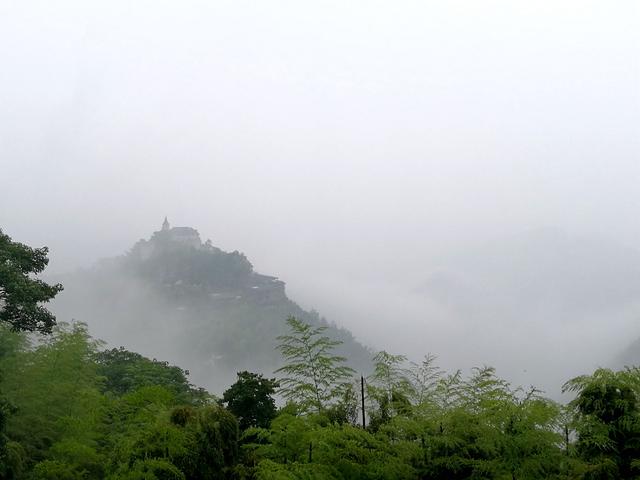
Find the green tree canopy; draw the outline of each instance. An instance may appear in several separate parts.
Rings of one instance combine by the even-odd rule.
[[[640,473],[640,412],[638,406],[638,394],[640,383],[640,369],[634,368],[616,372],[606,369],[598,369],[592,374],[577,377],[564,384],[564,390],[578,393],[576,397],[570,405],[575,409],[578,438],[577,447],[578,454],[591,465],[584,478],[591,479],[626,479],[637,478]]]
[[[38,331],[44,333],[50,333],[55,323],[55,316],[42,305],[57,295],[63,289],[60,284],[50,285],[31,276],[42,272],[48,264],[48,247],[34,248],[14,241],[0,230],[0,321],[9,324],[14,331]]]
[[[243,431],[250,427],[268,428],[270,421],[276,416],[276,408],[273,396],[279,385],[276,379],[267,379],[259,374],[244,371],[237,374],[237,381],[228,389],[223,394],[223,401],[227,406],[228,410],[238,418],[240,427]]]
[[[104,390],[119,396],[146,386],[162,386],[173,392],[179,400],[191,404],[206,403],[211,397],[205,390],[196,388],[190,384],[187,377],[189,372],[167,362],[154,359],[150,359],[121,347],[98,352],[95,357],[98,368],[98,374],[104,377]]]

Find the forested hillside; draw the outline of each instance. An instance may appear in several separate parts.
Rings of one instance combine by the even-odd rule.
[[[154,233],[150,239],[137,242],[129,252],[119,257],[102,261],[90,268],[56,278],[67,287],[53,304],[52,309],[61,319],[86,322],[94,335],[114,346],[122,345],[150,356],[168,359],[188,369],[195,382],[217,390],[230,382],[238,370],[251,370],[270,374],[281,365],[275,348],[277,336],[284,332],[284,319],[291,315],[317,326],[324,325],[329,327],[334,337],[344,342],[340,352],[351,357],[354,367],[365,373],[370,364],[371,352],[357,342],[349,332],[329,324],[315,312],[305,311],[286,296],[284,283],[276,278],[256,273],[248,259],[240,252],[225,252],[212,245],[210,241],[202,242],[197,231],[188,227],[170,227],[167,223],[163,229]]]
[[[273,353],[281,359],[273,378],[242,370],[219,398],[191,384],[184,369],[123,348],[108,348],[90,334],[86,324],[57,322],[45,304],[64,288],[33,278],[47,266],[47,249],[34,249],[14,242],[0,231],[0,478],[8,480],[138,480],[403,479],[446,480],[454,479],[519,480],[553,479],[630,480],[640,476],[640,369],[630,368],[616,372],[604,369],[569,380],[563,387],[573,398],[566,406],[553,401],[534,388],[513,387],[488,366],[472,368],[468,373],[441,371],[434,356],[426,355],[421,363],[408,362],[406,356],[380,351],[372,358],[368,377],[358,377],[349,358],[336,353],[342,342],[331,335],[337,331],[290,316],[282,324]],[[130,254],[135,260],[124,264],[140,275],[157,252],[142,242]],[[247,268],[234,286],[218,283],[216,288],[239,288],[243,277],[255,275]],[[213,285],[205,268],[197,284]],[[171,272],[155,265],[154,279]],[[238,255],[235,271],[247,261]],[[287,400],[276,406],[275,395]]]

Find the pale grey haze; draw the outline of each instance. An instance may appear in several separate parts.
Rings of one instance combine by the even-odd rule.
[[[174,225],[193,226],[220,248],[245,252],[258,271],[283,278],[289,295],[307,308],[315,308],[367,344],[416,358],[433,351],[448,369],[490,363],[509,378],[555,390],[566,377],[606,363],[640,334],[640,74],[640,7],[637,1],[429,1],[407,2],[160,1],[0,1],[0,227],[18,241],[51,247],[51,272],[64,272],[125,251],[157,228],[166,214]]]

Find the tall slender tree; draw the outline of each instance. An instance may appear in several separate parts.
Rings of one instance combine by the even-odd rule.
[[[346,365],[346,358],[338,355],[334,354],[334,348],[342,343],[323,335],[327,327],[323,326],[315,327],[293,317],[286,320],[290,330],[290,334],[277,337],[280,342],[278,347],[286,363],[283,367],[275,371],[284,375],[280,382],[281,387],[280,391],[286,399],[295,401],[305,410],[314,410],[321,414],[333,402],[341,397],[348,386],[355,371]]]
[[[50,333],[56,322],[55,316],[42,305],[50,300],[62,290],[61,284],[50,285],[32,276],[42,272],[48,264],[48,247],[38,248],[32,248],[28,246],[14,241],[0,229],[0,323],[9,327],[14,331],[37,331],[43,333]],[[7,414],[12,408],[1,395],[0,398],[0,478],[7,476],[7,453],[4,431],[7,420]]]
[[[370,427],[375,430],[381,425],[387,422],[399,412],[406,411],[410,406],[410,399],[414,393],[414,387],[411,382],[410,377],[411,372],[406,367],[407,358],[403,355],[394,355],[382,350],[374,356],[374,372],[368,379],[368,395],[375,405],[372,407]]]

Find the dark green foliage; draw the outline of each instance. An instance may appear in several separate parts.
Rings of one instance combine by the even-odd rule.
[[[180,368],[155,359],[151,360],[137,353],[131,352],[121,347],[120,348],[102,351],[96,355],[96,361],[98,365],[98,374],[104,377],[104,390],[119,396],[146,386],[162,386],[173,392],[179,400],[190,403],[202,403],[207,401],[209,397],[204,390],[194,388],[188,381],[187,377],[188,373]]]
[[[109,352],[108,359],[134,359],[123,372],[132,374],[135,381],[117,395],[110,391],[104,392],[105,377],[100,374],[106,363],[97,363],[99,343],[92,340],[83,324],[59,324],[50,337],[39,338],[34,349],[28,343],[15,341],[14,334],[0,336],[0,365],[7,373],[2,380],[1,385],[11,405],[15,405],[7,425],[8,442],[0,461],[0,476],[1,480],[18,479],[122,479],[184,479],[187,474],[192,478],[223,478],[220,473],[232,470],[238,455],[238,425],[233,415],[217,405],[202,406],[186,394],[190,388],[182,370],[121,350]],[[156,373],[160,385],[155,385],[147,368]],[[182,405],[187,399],[192,405]],[[116,368],[108,373],[115,376]]]
[[[173,409],[170,414],[170,419],[171,423],[178,426],[183,427],[194,418],[195,412],[193,408],[189,406],[181,406]]]
[[[98,346],[82,324],[60,324],[49,338],[40,338],[32,345],[9,332],[0,337],[0,365],[7,373],[0,383],[15,410],[8,420],[6,445],[0,476],[3,480],[157,479],[172,480],[304,478],[315,479],[486,479],[505,480],[634,478],[637,461],[637,396],[640,374],[635,369],[622,372],[597,371],[592,377],[580,377],[567,384],[577,392],[572,418],[565,418],[556,404],[540,396],[538,391],[513,389],[490,368],[474,368],[467,379],[458,373],[444,377],[429,361],[411,368],[401,356],[380,355],[376,373],[370,379],[382,399],[369,405],[379,410],[384,399],[388,399],[388,417],[374,429],[364,430],[352,424],[356,396],[351,384],[343,383],[343,397],[336,395],[319,414],[298,404],[289,404],[270,422],[262,417],[262,428],[248,427],[239,439],[239,422],[231,411],[220,406],[190,401],[186,393],[190,387],[182,370],[120,349],[97,354]],[[272,417],[274,380],[243,371],[225,395],[228,405],[234,405],[240,419],[258,425],[260,415],[256,398],[263,400]],[[564,441],[561,426],[569,422],[576,426],[577,440]],[[119,376],[132,378],[131,383],[118,382]],[[110,375],[115,383],[106,388]],[[158,385],[152,382],[157,372]]]
[[[14,480],[22,478],[28,459],[23,447],[18,442],[8,441],[3,447],[2,457],[0,459],[0,478],[4,480]]]
[[[616,372],[605,369],[598,369],[593,375],[576,377],[565,384],[565,390],[576,392],[577,396],[571,405],[576,411],[576,427],[578,435],[577,453],[590,464],[584,478],[591,479],[631,479],[640,477],[640,413],[638,407],[640,379],[640,370],[632,369]]]
[[[265,459],[258,465],[258,478],[269,478],[271,474],[276,478],[311,478],[356,479],[360,478],[411,479],[416,478],[416,471],[410,464],[403,462],[401,450],[396,448],[385,438],[349,425],[328,424],[321,416],[313,415],[297,417],[287,413],[279,416],[275,419],[270,430],[262,433],[263,443],[253,445],[257,453]],[[311,476],[322,472],[321,476]]]
[[[264,428],[268,427],[270,422],[276,416],[276,408],[273,396],[279,385],[275,379],[266,379],[260,374],[245,371],[237,373],[237,381],[228,389],[223,394],[222,400],[226,405],[229,411],[238,418],[240,429],[245,430],[250,427],[259,427]]]
[[[175,407],[166,416],[160,407],[154,414],[148,415],[138,411],[133,418],[124,419],[120,422],[138,427],[133,430],[125,431],[113,448],[118,452],[116,472],[120,475],[137,475],[136,471],[140,470],[140,462],[147,462],[152,459],[170,465],[190,480],[221,479],[228,478],[238,460],[238,423],[234,416],[218,405],[210,405],[201,407]]]
[[[185,475],[174,465],[166,460],[156,459],[137,460],[131,468],[124,472],[119,473],[117,478],[123,480],[186,480]]]
[[[0,321],[10,325],[13,330],[20,331],[38,331],[44,333],[49,333],[55,324],[55,316],[42,305],[57,295],[63,289],[60,284],[50,285],[38,279],[34,279],[31,275],[41,273],[48,264],[48,248],[34,248],[14,241],[0,230]]]
[[[215,406],[210,406],[202,409],[198,415],[193,447],[195,451],[195,458],[194,467],[191,471],[184,469],[189,477],[197,480],[214,479],[223,479],[230,472],[238,457],[238,446],[239,434],[238,423],[234,416],[221,407]]]
[[[7,480],[17,478],[22,470],[26,459],[26,455],[21,445],[15,442],[8,441],[6,430],[7,425],[10,415],[15,414],[17,409],[3,394],[0,394],[0,479]],[[11,331],[8,325],[0,324],[0,369],[12,364],[11,360],[26,344],[21,334]],[[3,378],[2,371],[0,370],[0,386]]]
[[[17,336],[5,331],[5,326],[9,326],[13,332],[27,331],[31,332],[50,333],[57,322],[55,316],[43,306],[58,294],[63,289],[61,284],[50,285],[32,276],[43,272],[48,263],[48,248],[33,248],[14,241],[0,230],[0,336],[0,361],[14,353],[21,340]],[[5,431],[10,420],[9,415],[16,407],[0,394],[0,479],[16,478],[22,468],[22,446],[14,442],[8,444]],[[5,373],[0,369],[0,377]]]
[[[78,470],[73,466],[60,461],[50,460],[45,460],[34,466],[31,478],[34,480],[83,480],[87,477],[83,476],[83,472]]]

